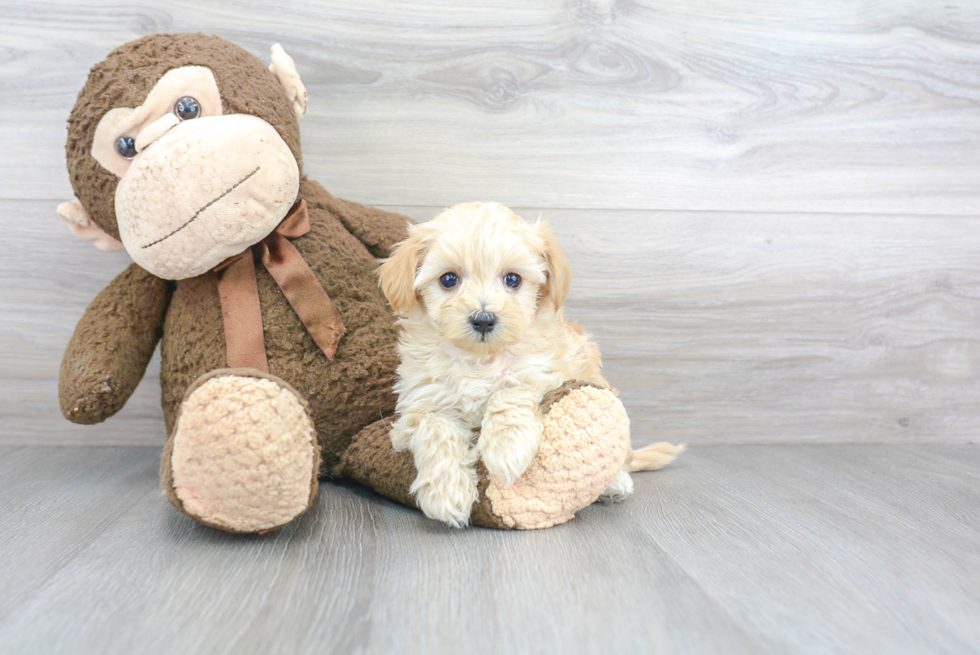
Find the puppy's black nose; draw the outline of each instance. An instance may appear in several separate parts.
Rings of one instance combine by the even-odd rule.
[[[497,317],[493,314],[488,312],[480,312],[470,317],[470,321],[475,331],[482,335],[486,335],[493,331]]]

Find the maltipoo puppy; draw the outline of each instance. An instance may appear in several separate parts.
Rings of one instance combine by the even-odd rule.
[[[543,428],[537,405],[546,392],[573,378],[605,387],[598,348],[578,325],[564,321],[561,308],[569,291],[571,271],[554,238],[543,222],[529,223],[499,203],[470,203],[453,206],[428,222],[411,226],[408,237],[379,268],[380,286],[400,320],[397,419],[390,434],[395,450],[411,449],[418,475],[411,488],[424,515],[454,526],[465,525],[478,495],[475,463],[482,459],[490,476],[510,485],[524,473],[537,453]],[[632,481],[624,469],[604,495],[609,499],[619,499],[632,492]]]

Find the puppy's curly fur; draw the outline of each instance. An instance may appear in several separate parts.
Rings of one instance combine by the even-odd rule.
[[[491,477],[510,484],[522,475],[536,455],[543,429],[538,404],[545,392],[573,378],[605,387],[598,348],[578,325],[564,321],[561,309],[569,290],[571,270],[549,229],[541,222],[529,223],[498,203],[470,203],[453,206],[427,223],[410,226],[409,236],[378,269],[382,289],[399,318],[398,418],[390,434],[396,450],[411,449],[418,474],[411,489],[425,515],[454,526],[466,525],[477,494],[476,463],[481,457]],[[624,469],[605,495],[607,499],[619,499],[632,492],[632,482]]]

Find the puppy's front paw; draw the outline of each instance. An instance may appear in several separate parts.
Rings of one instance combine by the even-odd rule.
[[[458,528],[463,527],[468,523],[472,507],[478,497],[477,478],[475,470],[464,467],[454,470],[445,470],[420,473],[409,490],[415,494],[420,509],[428,517]]]
[[[533,411],[521,408],[511,408],[500,412],[488,412],[484,418],[477,446],[490,477],[498,480],[507,486],[511,485],[527,470],[538,451],[540,444],[543,427],[541,420]]]

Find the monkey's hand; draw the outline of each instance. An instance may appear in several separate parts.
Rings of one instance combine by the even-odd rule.
[[[105,232],[91,220],[79,200],[75,199],[60,204],[57,209],[58,216],[67,223],[72,233],[78,237],[92,242],[96,249],[106,252],[116,252],[125,248],[121,242]]]
[[[59,378],[59,397],[62,414],[75,423],[90,424],[101,422],[121,409],[143,377],[146,367],[161,336],[164,318],[171,294],[170,284],[132,264],[109,284],[91,303],[79,322],[64,354]]]

